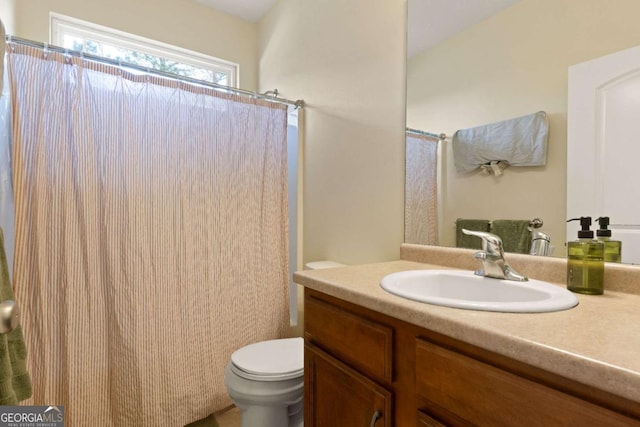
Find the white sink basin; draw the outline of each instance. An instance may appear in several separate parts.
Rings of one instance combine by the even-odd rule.
[[[487,278],[475,275],[472,271],[450,270],[410,270],[391,274],[384,277],[381,282],[382,288],[395,295],[409,299],[436,305],[473,310],[504,312],[549,312],[570,309],[578,304],[578,299],[574,294],[562,287],[550,283],[532,279],[524,282]]]

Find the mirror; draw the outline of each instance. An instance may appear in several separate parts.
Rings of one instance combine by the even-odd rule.
[[[554,249],[553,256],[565,256],[566,225],[567,123],[567,75],[569,66],[640,44],[640,30],[635,19],[640,13],[640,1],[622,0],[614,7],[600,0],[468,0],[461,2],[446,0],[408,0],[407,127],[435,134],[445,133],[448,138],[439,143],[438,244],[455,247],[455,222],[457,218],[478,219],[544,219],[543,231],[550,235]],[[502,176],[484,176],[480,172],[456,173],[452,154],[451,137],[456,130],[475,127],[533,113],[542,110],[547,113],[550,128],[546,165],[539,167],[508,167]],[[430,26],[442,25],[435,35],[415,30]],[[585,211],[584,216],[597,214]]]

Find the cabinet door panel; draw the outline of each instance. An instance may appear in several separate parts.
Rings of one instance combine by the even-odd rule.
[[[332,357],[316,347],[305,344],[305,427],[369,427],[373,425],[377,427],[390,427],[392,423],[392,396],[390,392]],[[373,419],[377,420],[372,424]]]
[[[439,407],[451,412],[475,425],[492,426],[528,427],[533,426],[617,426],[623,427],[640,426],[640,422],[535,382],[528,380],[461,354],[422,340],[417,340],[416,351],[416,391],[420,396]],[[446,419],[446,410],[437,415],[431,408],[432,412],[453,425],[457,424]]]
[[[393,332],[391,328],[366,319],[312,297],[305,297],[305,337],[325,348],[330,348],[332,354],[366,374],[388,383],[392,381],[392,368]]]
[[[417,420],[417,426],[420,427],[447,427],[446,425],[441,423],[425,413],[421,411],[418,411]]]

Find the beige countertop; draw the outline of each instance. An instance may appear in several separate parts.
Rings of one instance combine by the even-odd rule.
[[[417,269],[448,268],[440,265],[404,260],[352,266],[331,269],[297,272],[293,278],[296,283],[425,328],[604,390],[640,403],[640,295],[607,290],[603,296],[578,295],[579,305],[573,309],[549,313],[503,313],[476,311],[442,307],[408,300],[388,293],[380,287],[380,280],[386,275],[394,272]]]

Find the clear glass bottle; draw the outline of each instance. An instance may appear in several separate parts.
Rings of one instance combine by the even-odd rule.
[[[604,290],[604,257],[605,245],[602,241],[594,240],[594,233],[590,230],[591,222],[591,217],[581,217],[569,220],[570,221],[579,220],[582,228],[578,233],[578,240],[569,242],[568,243],[567,278],[567,287],[570,291],[579,293],[595,295],[603,294]]]

